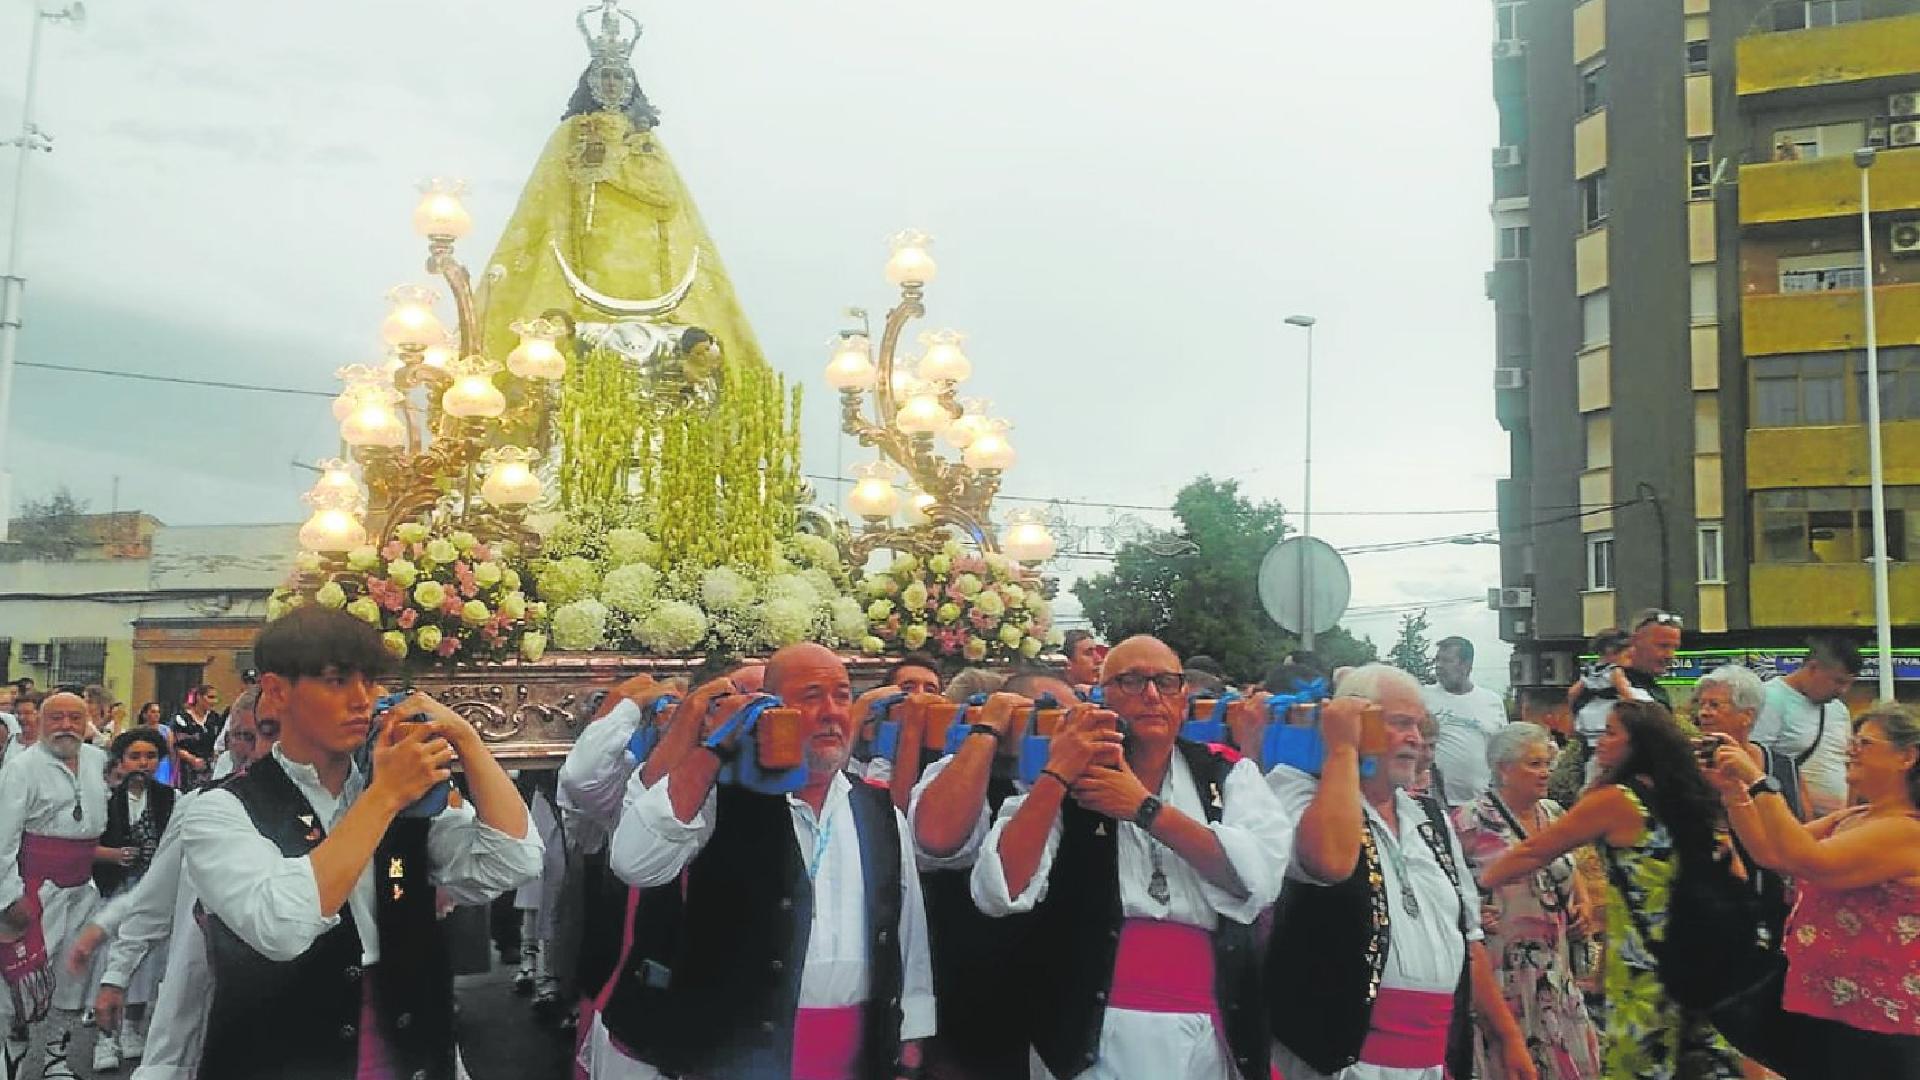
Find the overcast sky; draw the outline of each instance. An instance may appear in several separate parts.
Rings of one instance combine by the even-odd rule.
[[[809,471],[831,474],[841,463],[835,403],[819,372],[846,305],[886,308],[885,237],[908,225],[933,232],[942,273],[930,296],[931,322],[968,331],[978,393],[1013,421],[1020,462],[1004,485],[1013,494],[1161,505],[1197,473],[1237,478],[1250,494],[1296,504],[1301,494],[1304,335],[1280,321],[1293,312],[1317,315],[1315,531],[1341,547],[1489,528],[1506,442],[1492,415],[1492,310],[1481,289],[1491,257],[1489,150],[1494,138],[1485,11],[1407,0],[1367,4],[1002,0],[937,5],[858,0],[665,0],[628,4],[648,25],[635,65],[771,362],[808,388],[804,440]],[[385,289],[419,277],[423,253],[407,223],[420,177],[466,176],[477,225],[462,254],[480,268],[586,60],[569,4],[520,0],[335,0],[325,5],[89,0],[86,28],[47,27],[39,117],[58,145],[30,165],[23,359],[331,391],[335,367],[376,358]],[[12,450],[16,500],[67,485],[99,509],[137,507],[172,523],[298,520],[309,477],[288,464],[324,456],[338,444],[324,400],[160,385],[23,368],[17,373]],[[1355,606],[1478,597],[1497,580],[1496,548],[1447,546],[1351,558]],[[0,0],[0,133],[13,134],[24,83],[29,0]],[[1506,651],[1483,604],[1432,608],[1435,627],[1479,640],[1481,681],[1504,687]],[[1385,612],[1349,624],[1387,646],[1398,616]],[[12,153],[0,151],[0,193],[11,196]]]

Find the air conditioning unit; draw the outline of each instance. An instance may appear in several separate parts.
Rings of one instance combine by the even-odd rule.
[[[1519,58],[1524,55],[1526,48],[1525,40],[1515,39],[1504,39],[1494,42],[1492,49],[1493,59],[1498,60]]]
[[[1522,156],[1521,147],[1514,145],[1505,145],[1492,148],[1492,167],[1497,168],[1516,167],[1522,164]]]
[[[1906,118],[1920,116],[1920,91],[1911,91],[1891,95],[1889,99],[1889,114],[1896,118]]]
[[[23,664],[33,666],[49,666],[52,661],[52,647],[50,643],[23,643],[20,647],[20,659]]]
[[[1897,221],[1889,229],[1889,253],[1898,256],[1920,256],[1920,219]]]
[[[1888,134],[1888,147],[1893,148],[1920,146],[1920,121],[1910,120],[1889,125]]]
[[[1503,610],[1530,609],[1533,605],[1533,589],[1521,587],[1506,587],[1499,590],[1499,607]]]
[[[1524,369],[1516,367],[1496,367],[1494,374],[1494,388],[1501,391],[1520,390],[1525,388],[1526,382]]]

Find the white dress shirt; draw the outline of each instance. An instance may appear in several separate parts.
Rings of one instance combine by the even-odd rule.
[[[851,782],[844,773],[835,775],[818,818],[804,800],[787,795],[795,842],[803,860],[811,863],[819,853],[813,880],[813,918],[799,989],[800,1008],[834,1008],[864,1003],[870,995],[863,871],[856,825],[849,802]],[[692,822],[682,822],[673,814],[667,782],[645,787],[637,773],[629,783],[623,815],[611,840],[610,865],[615,874],[634,887],[656,887],[675,880],[711,839],[716,825],[716,798],[712,792]],[[904,817],[895,809],[904,891],[899,943],[903,968],[901,1040],[924,1039],[935,1032],[935,1008],[924,908]],[[627,1069],[610,1075],[649,1077],[654,1074]]]
[[[1404,791],[1395,791],[1398,832],[1389,828],[1375,807],[1363,800],[1363,809],[1374,836],[1391,916],[1389,944],[1381,988],[1448,994],[1455,992],[1465,958],[1466,943],[1485,938],[1479,922],[1480,901],[1468,862],[1450,820],[1444,832],[1460,882],[1456,889],[1419,829],[1429,818],[1418,802]],[[1318,781],[1314,776],[1288,766],[1278,766],[1267,778],[1291,820],[1297,822],[1316,794]],[[1443,1080],[1445,1068],[1395,1068],[1359,1063],[1332,1075],[1340,1080]],[[1274,1064],[1288,1080],[1320,1080],[1328,1075],[1317,1072],[1276,1041]],[[1401,853],[1421,911],[1418,919],[1409,917],[1402,903],[1400,870],[1392,853]],[[1337,884],[1317,881],[1295,860],[1288,869],[1291,878],[1317,885]],[[1459,929],[1462,911],[1467,912],[1465,941]]]
[[[103,776],[109,756],[98,748],[81,742],[73,770],[42,746],[16,747],[0,771],[0,909],[22,900],[26,887],[19,868],[19,854],[24,834],[97,842],[106,825],[108,790]],[[65,953],[100,899],[90,876],[75,886],[62,888],[47,880],[37,893],[42,906],[40,922],[55,982],[54,1007],[64,1010],[79,1010],[91,980],[89,971],[75,976],[64,962]],[[0,993],[0,1029],[12,1024],[10,995]]]
[[[959,849],[949,855],[938,856],[925,851],[917,842],[917,820],[923,798],[933,782],[953,761],[955,755],[949,754],[928,766],[912,789],[907,816],[908,823],[914,829],[916,857],[921,871],[968,869],[975,865],[980,851],[992,826],[992,812],[987,800],[983,799],[978,818],[973,829]],[[1016,781],[1020,793],[1024,794],[1025,788]]]
[[[626,748],[645,714],[632,700],[623,700],[604,716],[589,723],[579,734],[559,770],[557,805],[566,815],[570,843],[581,853],[591,854],[604,850],[620,816],[629,778],[634,774],[639,763]]]
[[[1131,822],[1108,821],[1118,832],[1118,873],[1123,917],[1169,921],[1212,931],[1223,918],[1250,925],[1277,897],[1290,855],[1293,825],[1251,761],[1243,760],[1232,767],[1221,790],[1222,821],[1209,825],[1248,894],[1241,899],[1208,882],[1192,866]],[[1113,1080],[1148,1076],[1173,1080],[1231,1080],[1238,1074],[1208,1013],[1160,1013],[1108,1008],[1104,1017],[1096,1065],[1076,1075],[1082,1080]],[[1051,870],[1063,833],[1059,817],[1055,819],[1034,876],[1018,897],[1011,894],[999,849],[1006,827],[1027,796],[1006,799],[974,862],[971,883],[973,899],[983,913],[1000,916],[1031,911],[1047,895]],[[1206,806],[1183,755],[1174,753],[1159,793],[1164,804],[1201,823],[1207,823]],[[1155,866],[1155,849],[1168,885],[1168,900],[1159,902],[1147,893]],[[1029,1059],[1032,1078],[1051,1076],[1035,1054]]]
[[[256,829],[245,808],[231,792],[214,788],[179,815],[186,875],[206,909],[249,945],[273,961],[289,961],[303,954],[321,936],[339,923],[339,915],[321,915],[318,884],[308,856],[290,858]],[[431,881],[460,904],[482,904],[541,873],[542,843],[530,828],[526,837],[517,840],[481,822],[470,805],[449,808],[433,820],[428,837]],[[287,760],[276,745],[272,755],[316,813],[318,823],[330,831],[363,792],[366,780],[355,766],[338,797],[324,789],[313,766]],[[375,915],[375,871],[370,860],[347,900],[362,944],[364,964],[378,963],[380,953]]]

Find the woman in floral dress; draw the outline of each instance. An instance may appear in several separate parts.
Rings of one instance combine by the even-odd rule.
[[[1697,765],[1690,745],[1664,706],[1634,700],[1617,704],[1595,749],[1602,775],[1594,788],[1556,822],[1509,849],[1482,872],[1483,888],[1499,888],[1534,874],[1571,850],[1596,841],[1618,873],[1610,875],[1607,915],[1608,947],[1604,980],[1607,1002],[1602,1074],[1611,1080],[1734,1080],[1742,1076],[1737,1057],[1703,1014],[1685,1009],[1667,995],[1642,925],[1655,941],[1665,939],[1669,888],[1682,860],[1710,859],[1715,851],[1715,799]]]
[[[1562,855],[1537,872],[1487,894],[1485,910],[1486,943],[1510,1008],[1525,1034],[1541,1080],[1596,1080],[1602,1075],[1597,1033],[1586,1011],[1574,968],[1575,951],[1585,952],[1587,939],[1577,932],[1587,913],[1586,899],[1570,856]],[[1466,856],[1477,870],[1561,816],[1561,807],[1544,796],[1556,753],[1547,729],[1531,723],[1514,723],[1494,735],[1487,750],[1495,787],[1475,802],[1454,808],[1455,822]],[[1476,1069],[1485,1080],[1500,1079],[1499,1057],[1488,1054],[1483,1038],[1476,1038]]]

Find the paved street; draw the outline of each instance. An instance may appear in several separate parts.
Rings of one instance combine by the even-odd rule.
[[[512,969],[498,967],[488,974],[463,977],[456,982],[460,1008],[460,1045],[472,1080],[561,1080],[568,1075],[566,1066],[571,1039],[534,1022],[529,999],[512,995]],[[96,1031],[85,1027],[77,1033],[72,1060],[79,1075],[87,1080],[108,1080],[126,1077],[132,1070],[131,1064],[113,1073],[97,1074],[89,1070]],[[39,1065],[36,1053],[23,1080],[40,1080]]]

